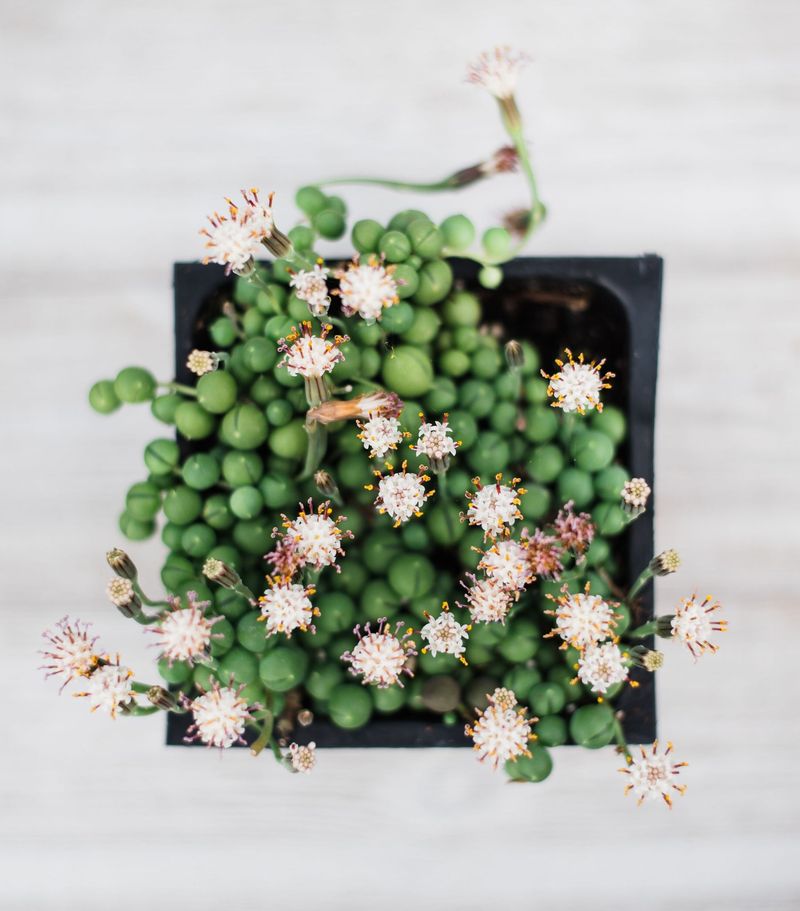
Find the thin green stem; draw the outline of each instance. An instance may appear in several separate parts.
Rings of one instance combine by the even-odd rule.
[[[162,600],[155,600],[151,599],[144,593],[138,580],[133,582],[134,590],[140,598],[143,604],[152,607],[167,608],[170,606],[169,602]]]
[[[125,707],[124,712],[125,715],[134,716],[145,716],[155,714],[162,710],[155,706],[143,706],[131,703]]]
[[[626,600],[629,604],[633,599],[645,586],[653,577],[654,573],[649,564],[640,574],[629,590]]]
[[[322,462],[327,448],[327,432],[324,426],[318,421],[312,421],[305,424],[308,435],[308,444],[304,469],[297,479],[302,480],[312,477]]]
[[[641,639],[656,634],[658,625],[657,619],[654,619],[628,632],[626,636],[630,638],[636,638]]]
[[[259,736],[251,746],[251,753],[255,756],[259,755],[271,740],[275,720],[272,711],[264,711],[264,719]]]
[[[620,720],[615,715],[613,723],[613,727],[615,740],[618,746],[624,755],[627,761],[631,760],[632,756],[626,740],[623,728]]]
[[[178,393],[192,397],[197,397],[197,390],[193,387],[183,384],[175,382],[161,382],[157,385],[161,388],[165,388]]]
[[[146,684],[138,681],[132,681],[131,684],[131,688],[135,693],[146,694],[154,687],[150,684]]]
[[[348,185],[357,185],[378,186],[395,190],[417,192],[439,192],[456,190],[468,185],[456,183],[452,176],[439,181],[431,182],[414,182],[381,178],[361,177],[353,176],[322,181],[316,184],[317,187]]]

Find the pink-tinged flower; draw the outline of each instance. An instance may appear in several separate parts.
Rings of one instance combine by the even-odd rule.
[[[562,594],[556,597],[551,595],[546,595],[555,605],[554,609],[544,612],[555,618],[555,628],[544,637],[547,638],[558,635],[563,641],[561,648],[565,648],[569,645],[580,650],[594,645],[612,636],[616,620],[613,607],[599,596],[590,594],[590,586],[587,582],[584,592],[570,593],[566,585],[562,589]]]
[[[606,693],[609,688],[615,684],[623,682],[628,678],[629,669],[625,662],[622,652],[614,642],[607,641],[600,644],[588,646],[582,652],[578,660],[578,677],[582,683],[590,687],[592,692],[602,694]]]
[[[217,212],[208,217],[209,226],[201,229],[200,234],[206,238],[205,245],[207,252],[203,260],[204,264],[215,263],[225,266],[228,273],[245,269],[263,249],[262,242],[269,239],[274,229],[271,193],[266,204],[259,200],[257,188],[253,188],[249,191],[242,191],[244,205],[238,205],[227,197],[228,213],[224,215]]]
[[[300,557],[295,547],[292,539],[280,533],[278,529],[273,529],[273,537],[276,541],[272,551],[266,554],[264,558],[271,566],[273,576],[286,579],[292,578],[300,566]]]
[[[163,615],[158,624],[146,630],[157,635],[159,640],[155,643],[170,666],[177,661],[186,662],[191,665],[208,657],[212,638],[219,638],[219,633],[215,636],[212,631],[214,625],[222,620],[221,616],[206,619],[205,611],[211,605],[211,601],[199,601],[196,592],[190,591],[187,595],[188,606],[183,607],[179,597],[169,598],[170,610]]]
[[[670,756],[673,749],[673,744],[668,742],[666,750],[661,754],[658,750],[658,740],[647,750],[640,746],[640,757],[630,757],[628,766],[618,771],[629,776],[630,780],[625,789],[625,794],[633,792],[639,805],[646,800],[662,799],[671,810],[672,806],[672,792],[675,791],[681,795],[685,793],[686,787],[676,783],[681,769],[687,766],[687,762],[673,762]]]
[[[261,612],[260,620],[265,622],[268,636],[283,632],[289,639],[294,631],[298,629],[302,632],[310,630],[314,633],[313,618],[319,615],[319,610],[313,606],[310,597],[315,594],[315,588],[296,583],[292,583],[290,579],[267,577],[268,587],[259,598],[259,605]]]
[[[115,663],[104,662],[88,676],[86,691],[73,694],[77,697],[88,697],[92,713],[100,709],[109,714],[112,719],[116,718],[119,710],[133,700],[133,691],[131,685],[133,673],[128,667],[120,666],[117,658]]]
[[[531,59],[527,54],[515,51],[507,45],[496,47],[490,51],[481,53],[479,57],[469,65],[466,78],[469,83],[483,87],[492,95],[501,101],[512,97],[516,88],[519,73]]]
[[[439,473],[446,471],[449,466],[451,457],[455,455],[460,442],[453,439],[448,421],[448,416],[445,412],[442,421],[428,422],[423,413],[420,413],[421,423],[419,428],[417,441],[415,445],[411,447],[419,456],[425,458],[434,472]]]
[[[302,270],[293,275],[290,280],[290,284],[294,289],[296,296],[307,303],[312,314],[317,317],[323,317],[328,313],[331,302],[328,290],[327,281],[329,270],[319,262],[310,270]]]
[[[574,501],[568,501],[559,512],[553,524],[556,535],[565,549],[570,550],[579,557],[585,553],[595,536],[596,527],[589,513],[574,513]]]
[[[395,527],[398,527],[413,516],[420,517],[426,500],[433,495],[436,491],[426,491],[424,484],[430,481],[430,477],[425,473],[426,467],[421,465],[416,473],[407,473],[407,462],[403,460],[400,472],[394,472],[392,464],[386,463],[388,474],[384,475],[378,471],[372,472],[378,479],[378,493],[375,500],[375,506],[380,514],[388,514],[394,521]],[[364,485],[366,490],[374,490],[375,484]]]
[[[320,336],[313,335],[311,322],[303,321],[299,329],[293,328],[291,333],[285,338],[279,340],[278,350],[285,354],[279,365],[285,367],[291,376],[301,375],[305,378],[320,378],[333,370],[337,363],[345,359],[339,347],[350,339],[346,336],[335,336],[333,342],[327,340],[333,327],[327,324],[322,327]]]
[[[556,360],[559,371],[551,375],[541,371],[543,377],[549,380],[547,394],[554,399],[551,406],[560,408],[566,413],[577,412],[581,414],[593,409],[601,412],[603,407],[599,397],[602,390],[612,388],[607,381],[615,376],[610,371],[601,376],[601,371],[606,359],[586,363],[583,354],[579,355],[577,361],[573,359],[572,351],[565,349],[568,361]]]
[[[715,632],[727,632],[727,620],[715,619],[714,614],[721,609],[721,604],[708,594],[703,601],[698,603],[696,593],[689,598],[682,598],[671,619],[671,627],[672,637],[685,645],[695,659],[707,652],[714,653],[720,647],[709,640]]]
[[[533,535],[527,536],[523,531],[523,541],[526,545],[526,554],[531,573],[537,578],[542,578],[558,582],[563,571],[562,555],[563,551],[559,539],[546,534],[541,529],[536,529]]]
[[[478,568],[484,571],[489,578],[503,588],[518,595],[534,578],[530,566],[525,538],[520,542],[510,539],[504,539],[495,542],[484,552]]]
[[[305,745],[299,745],[296,743],[289,744],[288,751],[288,757],[291,768],[293,772],[307,774],[311,772],[316,764],[316,745],[313,741]]]
[[[190,700],[184,697],[184,704],[193,714],[193,724],[187,731],[186,743],[199,739],[210,747],[229,748],[235,743],[245,744],[243,735],[248,722],[252,720],[252,711],[261,707],[256,705],[248,705],[241,695],[244,685],[236,689],[232,687],[221,687],[217,681],[213,681],[211,690]]]
[[[397,284],[393,276],[395,266],[385,266],[381,260],[374,256],[368,257],[367,261],[362,263],[357,255],[345,268],[337,270],[334,274],[339,281],[339,293],[343,313],[348,317],[356,314],[369,323],[380,320],[384,309],[392,306],[398,302]]]
[[[498,474],[493,485],[482,486],[480,478],[474,478],[472,483],[477,488],[475,492],[467,491],[465,495],[469,501],[466,517],[470,525],[480,526],[484,532],[484,539],[509,534],[510,528],[522,515],[519,509],[519,496],[526,492],[524,488],[516,489],[521,479],[513,478],[509,485],[502,484],[502,474]]]
[[[360,432],[357,436],[362,441],[364,448],[369,451],[370,458],[384,458],[391,450],[395,450],[408,434],[404,433],[397,418],[376,415],[371,417],[365,422],[357,422]]]
[[[60,689],[62,690],[71,680],[88,677],[98,666],[101,657],[95,653],[96,636],[90,636],[88,632],[90,625],[79,620],[71,620],[66,616],[56,623],[55,629],[44,631],[43,636],[47,642],[47,649],[39,652],[47,662],[41,667],[46,677],[55,676],[64,678]]]
[[[467,574],[467,578],[471,584],[467,585],[463,581],[459,582],[466,592],[464,605],[457,601],[458,606],[467,609],[473,622],[482,623],[504,622],[515,600],[514,594],[491,579],[478,579],[472,574]]]
[[[398,418],[404,407],[404,403],[395,393],[380,390],[345,400],[331,399],[309,410],[308,415],[309,420],[316,421],[323,424],[328,424],[344,420],[359,419],[367,419],[375,417]]]
[[[328,500],[314,509],[313,501],[309,498],[307,511],[304,505],[300,504],[299,514],[290,520],[286,515],[282,515],[284,532],[284,537],[289,540],[285,546],[293,551],[293,563],[295,567],[310,566],[318,570],[331,566],[338,570],[337,558],[344,555],[342,544],[343,539],[353,537],[352,532],[342,530],[338,526],[347,519],[342,515],[335,519],[331,518],[333,511]]]
[[[440,653],[450,654],[458,658],[464,665],[468,662],[462,657],[466,647],[463,641],[469,638],[470,625],[460,624],[449,610],[448,603],[444,602],[442,606],[442,612],[436,619],[425,613],[428,621],[419,632],[421,637],[428,644],[422,648],[422,653],[429,652],[434,658]]]
[[[531,756],[527,743],[535,738],[531,726],[539,719],[526,717],[527,708],[517,706],[517,699],[513,692],[504,688],[498,688],[492,695],[488,696],[489,704],[482,712],[476,709],[477,719],[474,725],[465,725],[465,735],[473,739],[473,747],[478,753],[479,762],[488,761],[496,769],[503,763],[516,760],[521,756]]]
[[[349,671],[355,676],[361,676],[363,684],[373,684],[378,688],[386,688],[395,684],[403,686],[401,675],[413,676],[413,671],[408,666],[408,658],[417,654],[413,642],[409,640],[410,630],[400,635],[402,622],[398,622],[394,634],[391,630],[386,618],[378,620],[378,629],[373,633],[368,622],[362,631],[358,625],[353,629],[359,640],[351,652],[344,653],[340,658],[350,665]]]

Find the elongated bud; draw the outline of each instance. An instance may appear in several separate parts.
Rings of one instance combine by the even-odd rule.
[[[656,620],[656,635],[662,638],[671,639],[673,636],[673,632],[672,623],[675,616],[674,614],[659,616]]]
[[[129,619],[135,616],[141,610],[141,601],[138,595],[135,591],[132,581],[126,578],[117,577],[113,579],[108,583],[106,591],[110,600],[118,609],[122,615]]]
[[[314,482],[318,490],[323,496],[334,499],[339,497],[339,489],[337,483],[329,472],[323,469],[319,469],[314,475]]]
[[[202,569],[203,574],[210,580],[227,589],[235,589],[241,585],[241,579],[238,573],[234,569],[218,559],[212,558],[208,558],[205,562]]]
[[[654,574],[661,576],[668,575],[677,571],[681,564],[680,557],[676,550],[672,549],[668,549],[655,556],[650,563],[650,568]]]
[[[630,650],[630,655],[636,666],[643,668],[650,672],[654,672],[662,667],[664,662],[664,656],[662,652],[650,649],[643,645],[638,645]]]
[[[518,371],[524,366],[525,360],[523,348],[519,342],[515,340],[509,340],[506,344],[504,349],[506,362],[510,370],[514,371]]]
[[[178,708],[178,702],[175,696],[162,686],[153,686],[147,692],[147,698],[151,704],[165,711],[170,711]]]
[[[487,160],[459,170],[446,179],[445,183],[452,187],[465,187],[484,178],[498,174],[516,171],[519,159],[516,149],[512,146],[504,146],[498,150]]]
[[[288,237],[280,231],[273,225],[270,234],[261,241],[272,255],[278,258],[282,258],[292,251],[292,244]]]
[[[122,578],[132,580],[136,580],[138,574],[136,566],[126,552],[118,548],[115,548],[106,553],[106,558],[109,566],[116,575]]]

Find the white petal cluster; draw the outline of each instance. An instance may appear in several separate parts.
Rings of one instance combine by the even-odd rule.
[[[621,497],[624,503],[629,506],[640,509],[645,507],[651,492],[651,489],[644,478],[634,478],[624,483],[621,493]]]
[[[48,644],[46,649],[41,652],[47,663],[42,666],[48,676],[64,677],[62,688],[71,680],[87,676],[96,665],[94,645],[98,638],[88,635],[89,624],[83,624],[80,620],[72,621],[66,616],[56,624],[55,629],[46,631],[42,634]]]
[[[106,590],[109,599],[115,606],[124,607],[132,603],[135,597],[135,593],[133,584],[129,579],[125,578],[116,577],[108,583]]]
[[[251,719],[250,708],[247,703],[236,689],[217,685],[208,692],[192,700],[189,705],[193,717],[196,736],[207,745],[220,748],[227,748],[238,742],[242,742],[246,724]]]
[[[314,610],[307,588],[300,584],[288,582],[274,582],[259,599],[261,614],[266,623],[267,635],[283,633],[289,638],[295,629],[305,631],[311,627],[314,614]]]
[[[518,506],[519,502],[517,491],[512,487],[498,483],[491,485],[483,486],[472,494],[467,512],[468,524],[481,527],[485,536],[495,537],[501,534],[513,525],[521,516]]]
[[[339,291],[343,313],[347,316],[358,315],[368,323],[380,320],[383,310],[398,302],[397,283],[392,276],[393,267],[386,268],[378,259],[372,258],[364,263],[354,260],[346,270],[340,270],[335,274],[339,281]]]
[[[354,675],[362,677],[364,684],[373,684],[380,688],[386,688],[395,684],[402,686],[401,674],[409,672],[406,665],[409,655],[413,653],[413,648],[408,643],[389,631],[385,621],[381,621],[377,631],[371,632],[368,623],[353,650],[342,655],[342,660],[350,664],[350,672]]]
[[[620,771],[631,778],[625,789],[625,794],[632,793],[640,804],[646,800],[663,800],[670,808],[672,804],[672,790],[682,795],[685,791],[685,786],[677,784],[680,769],[686,766],[686,762],[674,763],[670,757],[673,747],[670,742],[663,753],[658,751],[658,742],[655,742],[650,749],[640,748],[640,756],[632,758],[630,764]]]
[[[207,655],[210,647],[213,625],[221,618],[206,619],[204,612],[211,602],[202,602],[197,600],[195,593],[191,592],[188,596],[189,605],[184,608],[180,606],[180,600],[176,598],[173,602],[173,607],[152,630],[159,638],[155,644],[160,648],[162,656],[171,664],[176,661],[184,661],[191,664],[197,659]]]
[[[562,596],[557,601],[557,608],[550,612],[556,616],[555,631],[566,643],[578,649],[583,649],[596,644],[610,637],[616,622],[612,607],[598,595],[581,592]]]
[[[328,291],[327,281],[329,270],[320,264],[315,264],[312,270],[302,270],[293,275],[290,280],[290,284],[294,289],[296,296],[307,303],[312,314],[318,318],[328,313],[331,302]]]
[[[361,431],[358,435],[362,442],[365,449],[369,450],[370,457],[379,458],[385,457],[389,451],[397,448],[404,438],[404,434],[397,418],[375,415],[359,425]]]
[[[88,679],[86,692],[81,694],[88,697],[91,710],[95,711],[99,709],[115,718],[121,706],[130,702],[133,698],[133,692],[131,686],[132,671],[124,666],[108,664],[100,667],[92,673]]]
[[[423,421],[419,428],[417,441],[414,448],[418,456],[426,457],[432,465],[446,465],[450,457],[456,454],[457,444],[451,435],[451,430],[445,415],[445,420],[432,422]]]
[[[702,602],[698,602],[695,594],[689,598],[683,598],[677,608],[671,622],[672,636],[686,646],[695,659],[706,652],[713,653],[720,647],[710,641],[712,635],[716,632],[723,632],[727,630],[727,621],[714,619],[715,612],[722,606],[708,595]]]
[[[186,365],[190,372],[199,377],[211,372],[217,369],[219,362],[217,355],[213,352],[199,349],[193,349],[188,356]]]
[[[306,745],[299,745],[296,743],[291,743],[288,748],[288,755],[290,764],[294,772],[307,774],[311,772],[316,764],[316,745],[313,741]]]
[[[475,724],[465,726],[465,733],[473,739],[474,749],[478,752],[480,761],[489,761],[495,769],[501,764],[517,758],[521,755],[529,755],[528,743],[532,736],[531,720],[525,717],[525,709],[516,707],[516,697],[509,690],[501,690],[489,697],[489,704],[485,710],[479,714]]]
[[[335,565],[339,556],[344,553],[341,545],[342,533],[335,520],[330,517],[327,509],[316,512],[302,512],[291,521],[285,523],[286,535],[292,543],[292,548],[300,566],[310,565],[317,569]]]
[[[490,51],[484,52],[468,67],[467,76],[467,81],[483,87],[499,100],[505,100],[512,96],[516,88],[519,72],[530,59],[526,54],[514,51],[508,46],[499,46]]]
[[[427,496],[423,481],[418,474],[403,472],[389,474],[381,478],[378,484],[378,494],[375,501],[376,506],[381,513],[385,512],[398,524],[402,524],[421,512],[426,500]]]
[[[280,365],[286,368],[291,376],[301,375],[305,378],[318,378],[332,371],[337,363],[344,360],[344,356],[337,345],[323,337],[311,335],[303,333],[286,347],[285,353]]]
[[[477,579],[473,576],[471,585],[466,588],[465,605],[473,621],[486,623],[499,622],[503,623],[510,610],[513,603],[513,594],[509,591],[490,579]]]
[[[627,680],[629,670],[624,662],[622,653],[617,645],[609,640],[600,644],[588,646],[581,652],[578,662],[578,677],[582,683],[590,687],[592,692],[603,694],[613,685]]]
[[[435,618],[430,618],[420,631],[420,635],[427,643],[426,649],[434,658],[438,653],[450,654],[456,657],[463,655],[466,647],[464,641],[469,638],[469,626],[459,623],[452,613],[446,610]]]
[[[488,577],[503,588],[513,592],[518,592],[525,588],[533,579],[527,548],[515,540],[506,539],[495,542],[484,554],[478,568],[484,571]]]
[[[215,263],[225,266],[227,272],[234,270],[239,271],[263,251],[261,241],[271,236],[273,225],[271,202],[263,203],[258,197],[258,191],[253,189],[248,192],[242,191],[244,205],[238,205],[228,198],[228,214],[224,215],[216,212],[208,218],[209,225],[199,232],[206,238],[205,247],[207,252],[203,259],[204,264]]]

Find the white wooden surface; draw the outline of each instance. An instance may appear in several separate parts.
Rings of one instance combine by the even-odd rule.
[[[2,2],[0,28],[3,398],[1,693],[5,741],[0,757],[0,907],[14,911],[234,907],[478,909],[482,907],[788,909],[800,905],[796,708],[797,410],[798,308],[799,8],[792,0],[475,2],[250,2]],[[126,484],[140,473],[140,447],[157,428],[140,408],[105,419],[90,414],[84,396],[90,382],[128,362],[146,362],[166,376],[170,363],[170,263],[198,256],[196,228],[222,195],[253,183],[278,191],[278,209],[291,221],[293,188],[323,175],[367,171],[426,178],[471,162],[501,142],[492,103],[461,80],[463,58],[504,39],[530,50],[536,60],[520,91],[550,219],[533,250],[566,253],[662,253],[667,261],[658,437],[658,545],[680,548],[685,569],[658,587],[660,607],[696,586],[723,599],[732,626],[721,653],[698,664],[671,650],[658,695],[662,729],[688,761],[689,792],[672,813],[624,800],[612,751],[559,750],[555,774],[542,786],[508,787],[464,751],[325,753],[311,779],[298,780],[242,752],[226,755],[163,748],[160,721],[106,723],[41,681],[36,668],[39,630],[68,611],[94,621],[98,633],[137,667],[149,658],[139,630],[127,626],[105,605],[103,552],[118,539],[114,518]],[[453,201],[438,198],[426,204],[436,215],[462,208],[488,220],[516,203],[520,189],[512,177]],[[399,202],[387,193],[352,193],[356,214],[388,214]],[[139,561],[154,575],[160,546],[138,548]]]

